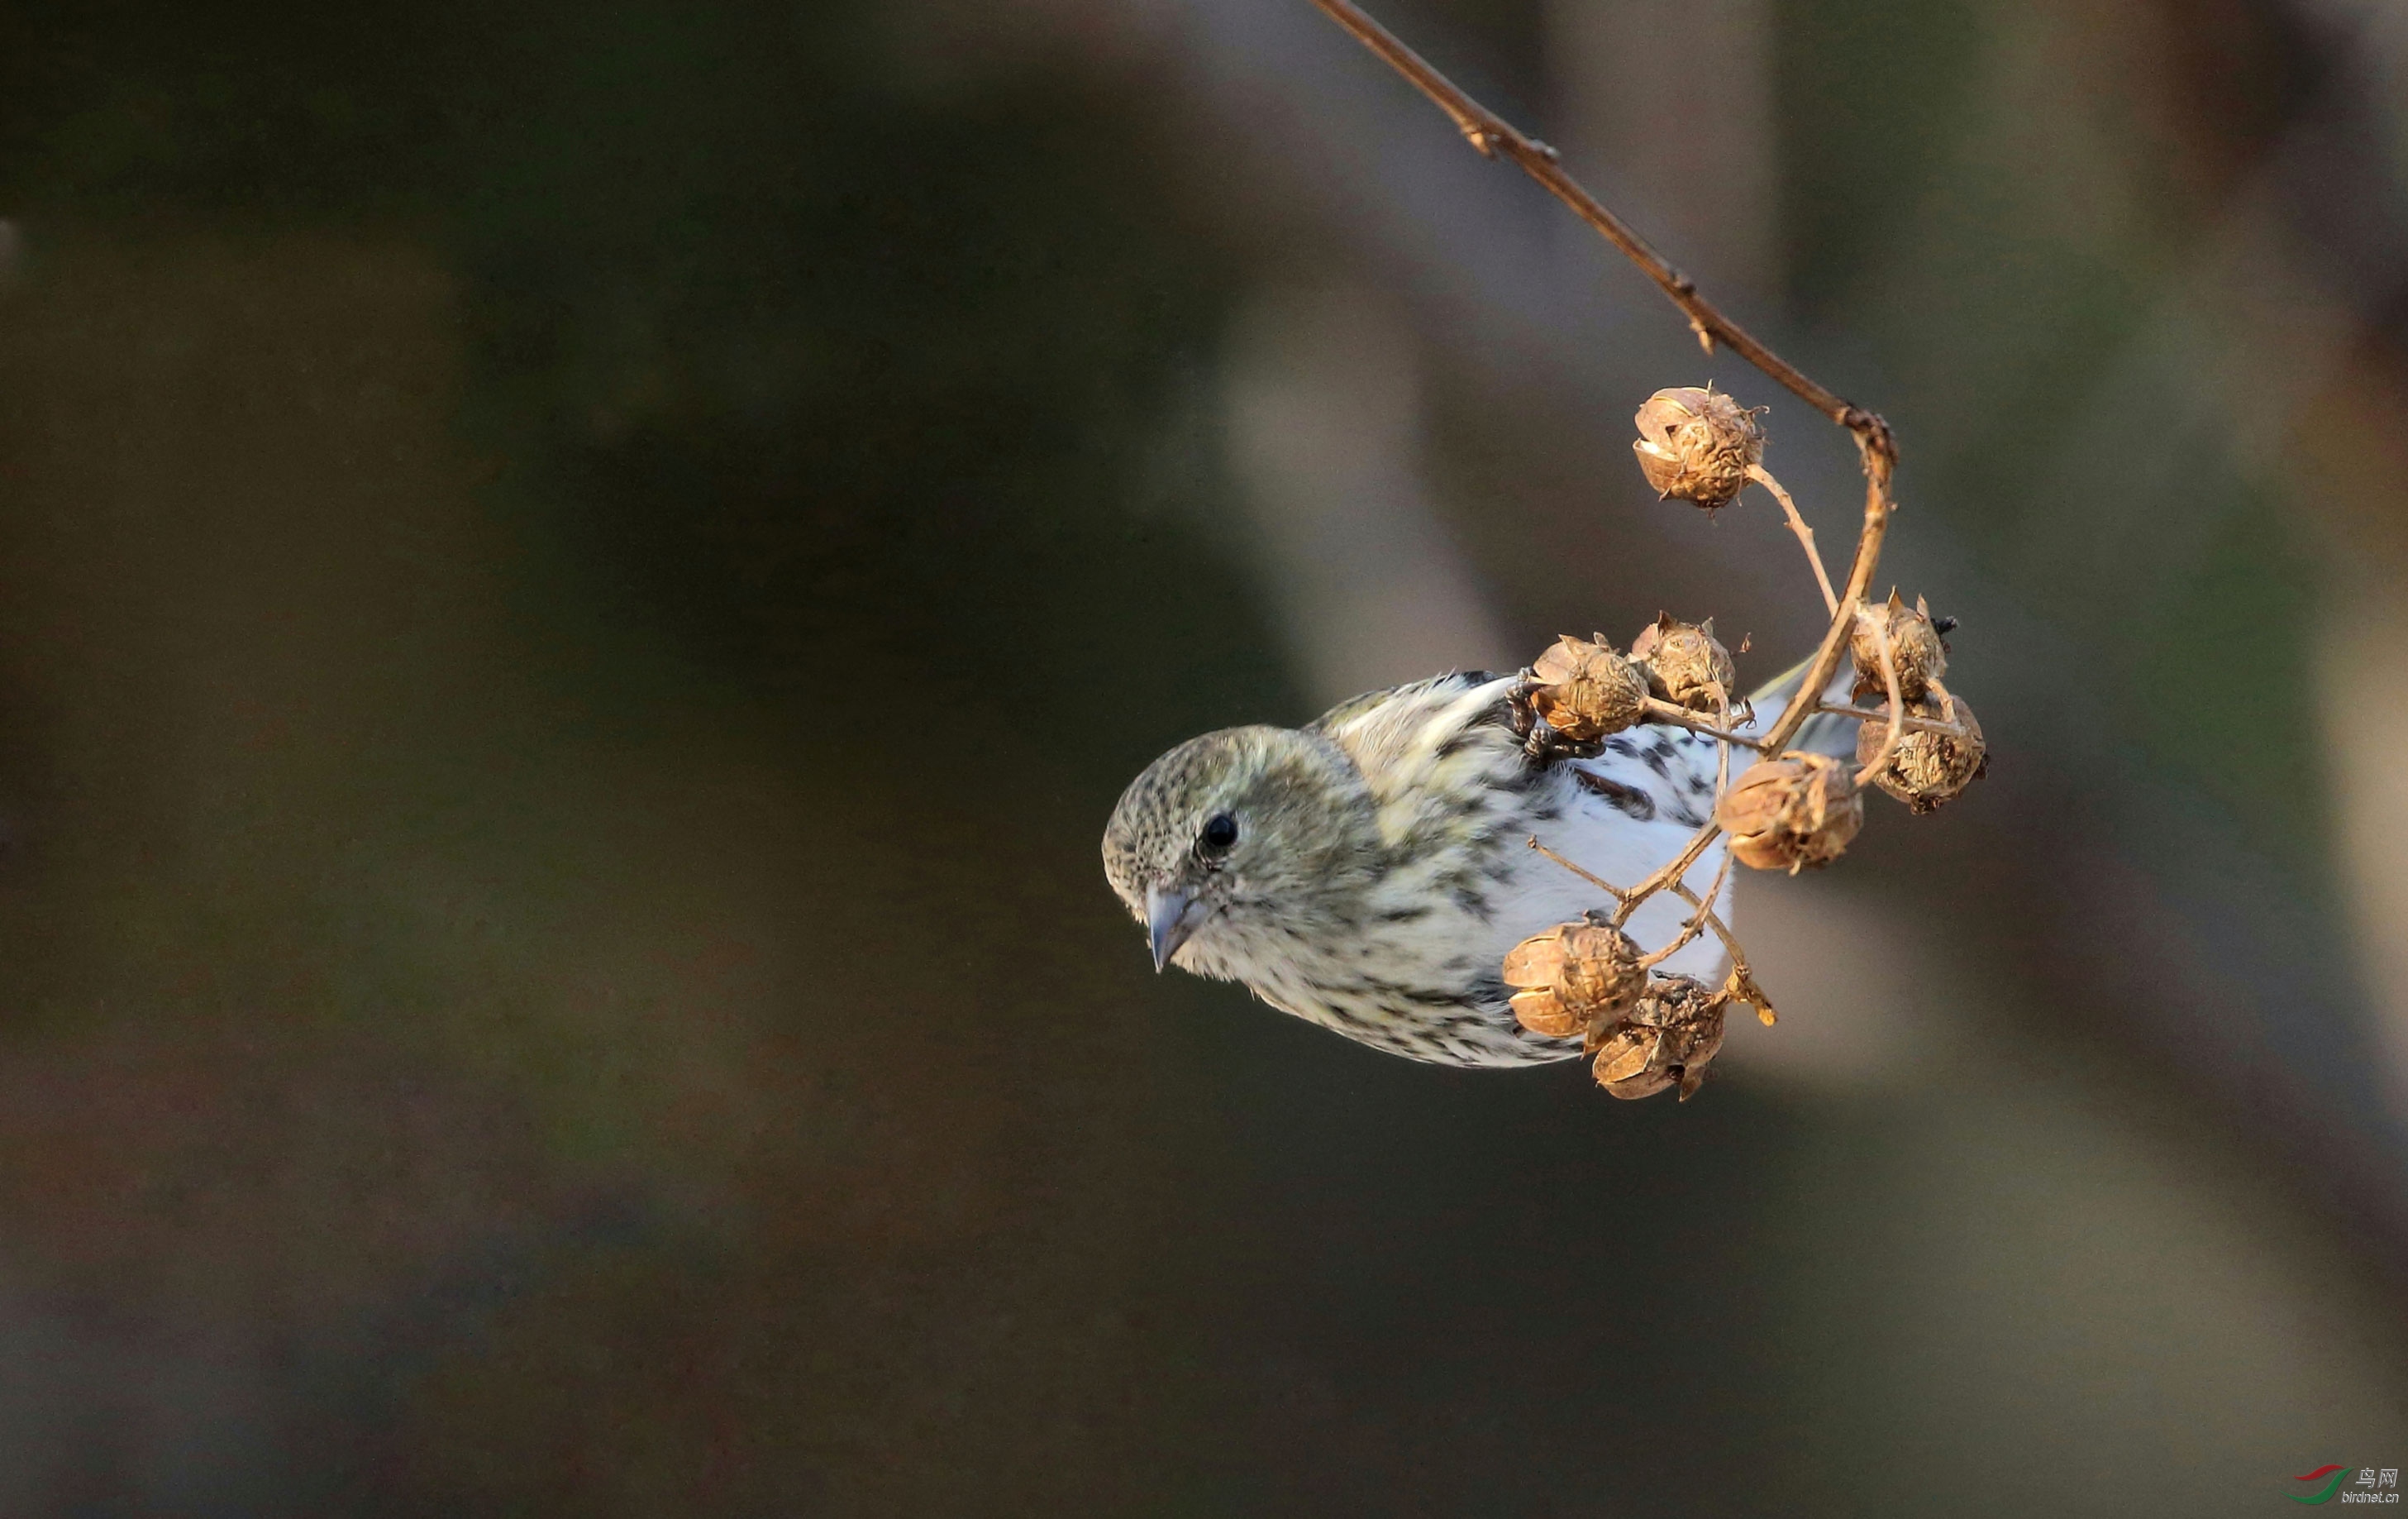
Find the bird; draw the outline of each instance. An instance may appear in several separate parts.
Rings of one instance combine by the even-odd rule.
[[[1632,886],[1674,859],[1713,814],[1721,758],[1717,740],[1663,723],[1629,728],[1584,752],[1533,752],[1523,676],[1471,671],[1426,679],[1347,700],[1299,730],[1255,724],[1208,732],[1165,752],[1130,784],[1112,811],[1101,844],[1106,876],[1120,901],[1148,933],[1154,964],[1242,984],[1266,1004],[1368,1046],[1421,1062],[1465,1067],[1519,1067],[1581,1056],[1582,1040],[1536,1034],[1514,1019],[1500,968],[1512,945],[1605,904],[1598,889],[1528,846],[1532,839],[1608,881]],[[1625,927],[1645,948],[1670,942],[1692,908],[1670,892],[1642,903]],[[1722,945],[1705,934],[1663,962],[1662,970],[1712,979],[1721,975]],[[1719,878],[1725,844],[1718,836],[1683,877],[1701,900]]]

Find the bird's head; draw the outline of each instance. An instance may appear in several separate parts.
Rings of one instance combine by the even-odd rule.
[[[1262,962],[1337,911],[1376,867],[1378,844],[1364,782],[1340,749],[1318,734],[1264,726],[1227,729],[1189,741],[1159,758],[1128,788],[1114,809],[1101,846],[1106,872],[1113,890],[1149,932],[1156,969],[1171,962],[1206,976],[1254,981]]]

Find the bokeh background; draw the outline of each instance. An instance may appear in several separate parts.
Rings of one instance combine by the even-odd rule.
[[[1890,571],[1963,622],[1954,667],[1991,731],[1995,775],[1931,820],[1886,807],[1827,876],[1743,882],[1739,910],[1785,1020],[1741,1030],[1699,1102],[1612,1103],[1575,1067],[1498,1076],[1387,1061],[1148,961],[1099,876],[1095,842],[1121,785],[1172,742],[1449,667],[1519,664],[1555,634],[1712,614],[1768,676],[1813,634],[1815,598],[1769,506],[1702,516],[1650,499],[1629,460],[1627,415],[1652,388],[1708,380],[1772,409],[1773,460],[1830,543],[1849,538],[1858,500],[1847,440],[1689,334],[1639,277],[1297,0],[364,1],[20,0],[0,15],[0,1508],[13,1514],[2268,1513],[2320,1465],[2408,1465],[2408,22],[2388,0],[1392,0],[1384,19],[1568,162],[1775,346],[1896,424],[1906,454]]]

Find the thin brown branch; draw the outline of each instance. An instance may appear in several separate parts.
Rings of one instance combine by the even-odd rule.
[[[1735,936],[1712,907],[1712,899],[1700,897],[1684,885],[1675,883],[1670,889],[1698,909],[1698,916],[1716,933],[1732,958],[1734,965],[1742,975],[1747,975],[1747,964],[1744,954]]]
[[[1627,892],[1622,893],[1614,919],[1616,926],[1628,919],[1644,899],[1684,876],[1686,870],[1722,831],[1719,820],[1710,813],[1709,819],[1679,856]],[[1720,729],[1701,729],[1726,740],[1718,745],[1717,775],[1714,796],[1717,803],[1728,786],[1730,745],[1733,742],[1756,748],[1753,741]],[[1727,725],[1729,709],[1727,698],[1720,702],[1720,715]],[[1723,871],[1718,870],[1716,879],[1718,891]],[[1722,868],[1727,871],[1729,860],[1727,855]]]
[[[1680,310],[1709,353],[1717,340],[1855,437],[1867,486],[1863,521],[1844,587],[1835,593],[1810,530],[1785,491],[1759,469],[1750,474],[1776,496],[1813,568],[1831,619],[1791,702],[1763,738],[1751,740],[1723,729],[1650,707],[1650,718],[1706,732],[1723,744],[1717,793],[1727,782],[1730,744],[1778,756],[1813,715],[1828,711],[1889,724],[1885,761],[1907,728],[1964,734],[1955,724],[1955,703],[1942,688],[1948,722],[1941,725],[1905,713],[1893,659],[1885,645],[1883,662],[1892,699],[1887,712],[1879,714],[1822,701],[1845,652],[1857,612],[1870,589],[1895,503],[1891,491],[1898,449],[1885,420],[1814,382],[1741,327],[1699,294],[1695,285],[1563,169],[1555,150],[1525,135],[1475,101],[1350,0],[1313,0],[1314,4],[1441,108],[1483,156],[1505,155],[1641,268]],[[1733,962],[1725,995],[1752,1003],[1766,1024],[1776,1018],[1734,937],[1711,906],[1729,866],[1727,856],[1708,899],[1699,899],[1682,880],[1687,869],[1722,831],[1711,819],[1672,861],[1627,892],[1612,886],[1531,839],[1531,846],[1614,898],[1620,924],[1653,892],[1670,889],[1698,909],[1675,948],[1689,941],[1700,921],[1721,939]]]
[[[1908,731],[1938,733],[1960,739],[1970,736],[1968,731],[1960,725],[1947,720],[1908,713],[1899,719],[1901,727]],[[1869,709],[1845,703],[1824,702],[1816,709],[1820,712],[1867,721],[1888,722],[1892,715],[1888,711]]]
[[[1702,900],[1685,887],[1676,883],[1670,889],[1697,907],[1707,925],[1722,942],[1733,963],[1726,991],[1757,1007],[1760,1023],[1770,1025],[1777,1021],[1777,1014],[1770,999],[1756,981],[1742,948],[1730,930],[1712,909],[1710,900]]]
[[[1956,700],[1939,678],[1927,675],[1926,680],[1930,688],[1939,694],[1943,702],[1943,714],[1947,726],[1945,730],[1954,736],[1963,737],[1970,736],[1969,731],[1959,724]]]
[[[1712,902],[1721,890],[1722,875],[1719,871],[1712,893],[1703,899],[1676,878],[1664,886],[1697,909],[1697,919],[1716,934],[1732,962],[1729,984],[1742,999],[1758,1007],[1759,1021],[1769,1025],[1778,1018],[1770,1002],[1755,980],[1744,951],[1728,927],[1713,909]],[[1632,896],[1561,855],[1533,836],[1527,839],[1527,846],[1609,895],[1626,902]]]
[[[1709,914],[1707,905],[1717,900],[1727,881],[1733,858],[1727,852],[1713,879],[1701,900],[1698,911],[1691,916],[1676,938],[1661,948],[1643,957],[1640,962],[1642,967],[1650,968],[1667,960],[1692,942],[1704,928]]]
[[[1713,794],[1717,801],[1727,788],[1729,779],[1730,742],[1738,742],[1745,744],[1749,741],[1723,735],[1727,740],[1717,746],[1717,776]],[[1727,696],[1718,702],[1718,715],[1727,729],[1730,721],[1729,704]]]
[[[1845,400],[1780,357],[1699,295],[1694,283],[1562,168],[1555,150],[1522,133],[1472,98],[1350,0],[1313,0],[1314,4],[1442,109],[1477,151],[1491,158],[1501,152],[1623,253],[1666,293],[1702,338],[1719,340],[1836,423],[1856,433],[1866,447],[1885,456],[1892,455],[1886,428],[1877,416]]]
[[[1543,844],[1534,835],[1526,840],[1528,847],[1620,902],[1629,895]]]
[[[1703,922],[1705,909],[1701,906],[1698,914],[1692,917],[1672,943],[1641,962],[1644,965],[1651,966],[1668,958],[1695,938]],[[1717,801],[1728,788],[1731,743],[1726,742],[1717,745],[1717,773],[1713,794]],[[1727,850],[1704,899],[1708,904],[1717,899],[1728,875],[1733,858]],[[1721,703],[1720,715],[1727,725],[1729,720],[1728,703],[1727,700]]]
[[[1809,716],[1823,704],[1818,699],[1837,671],[1850,634],[1856,608],[1861,604],[1873,580],[1893,506],[1887,487],[1895,454],[1885,451],[1887,429],[1881,430],[1885,450],[1858,439],[1868,479],[1865,518],[1849,580],[1839,609],[1786,709],[1762,741],[1764,753],[1782,753]]]
[[[1734,744],[1753,749],[1761,747],[1757,740],[1730,729],[1707,723],[1687,709],[1656,698],[1645,698],[1646,722],[1684,728],[1728,744]]]
[[[1661,950],[1641,960],[1641,965],[1654,966],[1693,939],[1700,924],[1712,928],[1722,940],[1741,974],[1746,974],[1746,960],[1734,936],[1713,911],[1710,904],[1720,893],[1730,862],[1727,855],[1707,896],[1703,899],[1676,879],[1657,888],[1673,891],[1698,910],[1677,939]],[[1598,890],[1626,904],[1626,908],[1635,904],[1641,893],[1619,889],[1531,836],[1526,841],[1526,846]],[[1623,919],[1617,914],[1617,926]]]
[[[1656,892],[1678,885],[1687,870],[1722,832],[1720,822],[1712,817],[1694,835],[1679,855],[1637,885],[1621,894],[1621,902],[1613,919],[1616,926],[1626,921],[1641,904]]]
[[[1813,534],[1803,519],[1790,496],[1775,478],[1759,465],[1751,465],[1747,471],[1749,477],[1773,495],[1783,509],[1789,526],[1801,543],[1826,603],[1828,615],[1837,616],[1838,600],[1825,565],[1817,550]]]

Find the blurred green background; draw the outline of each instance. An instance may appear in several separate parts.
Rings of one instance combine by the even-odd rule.
[[[1886,570],[1964,621],[1955,669],[1992,735],[1995,777],[1931,820],[1887,809],[1827,878],[1743,883],[1742,924],[1787,1017],[1741,1031],[1699,1102],[1613,1104],[1575,1067],[1504,1075],[1424,1069],[1351,1047],[1217,986],[1154,976],[1095,859],[1118,788],[1172,742],[1453,665],[1517,664],[1555,633],[1712,613],[1769,676],[1811,637],[1818,609],[1768,506],[1707,520],[1647,496],[1624,420],[1648,390],[1706,377],[1773,410],[1774,462],[1835,544],[1857,499],[1846,440],[1721,356],[1538,191],[1491,165],[1300,0],[300,5],[25,3],[0,14],[0,1501],[7,1514],[1736,1513],[2272,1512],[2318,1466],[2408,1467],[2408,874],[2390,840],[2408,789],[2408,26],[2393,6],[2340,1],[1403,0],[1382,14],[1484,98],[1526,123],[1754,327],[1900,429],[1905,504]]]

